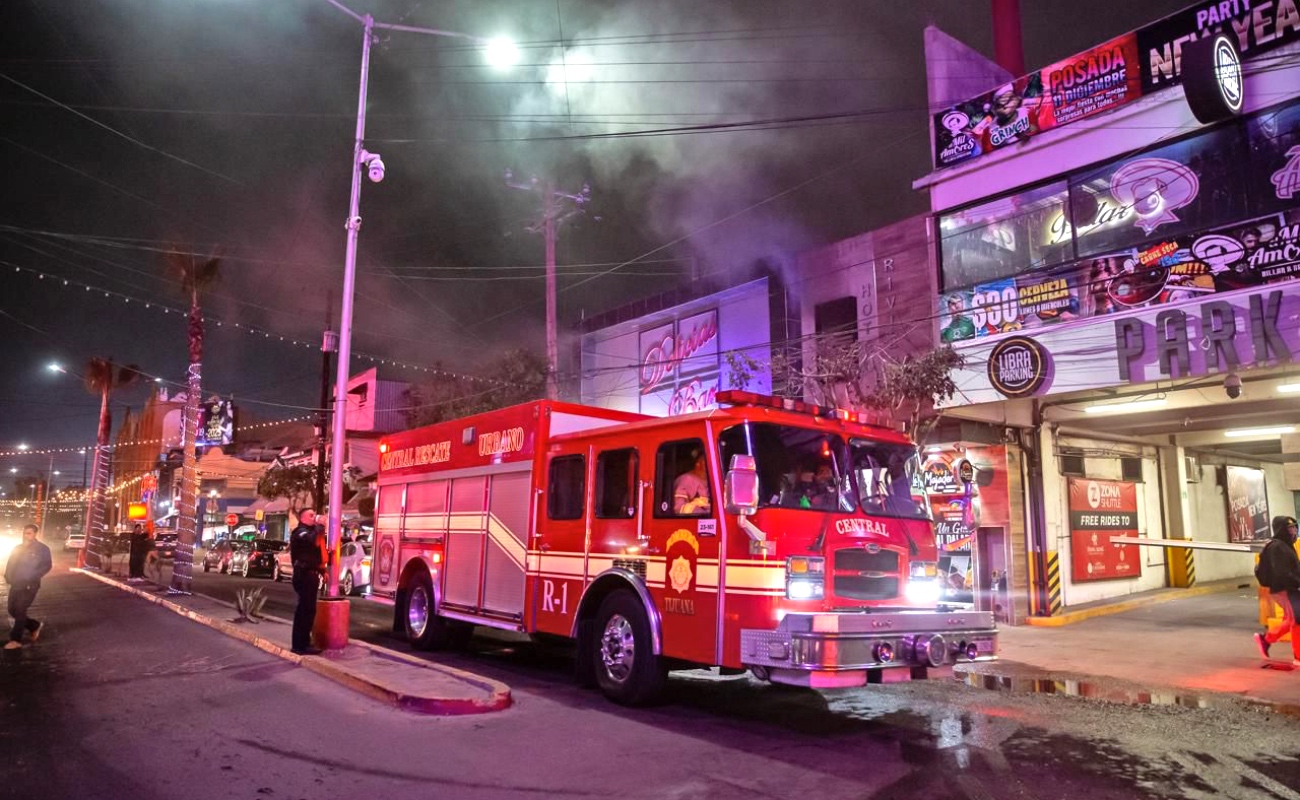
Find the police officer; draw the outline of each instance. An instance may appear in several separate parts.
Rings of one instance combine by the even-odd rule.
[[[324,565],[324,533],[316,523],[316,512],[312,509],[305,509],[299,513],[299,524],[291,531],[289,546],[293,569],[292,582],[297,598],[292,631],[292,652],[302,655],[311,655],[321,653],[319,649],[311,647],[310,641],[316,613],[316,602],[321,571]]]

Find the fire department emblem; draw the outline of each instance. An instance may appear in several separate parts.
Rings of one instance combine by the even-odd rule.
[[[687,592],[690,588],[693,572],[690,562],[685,556],[678,556],[674,561],[668,573],[672,589],[680,594]]]
[[[684,529],[675,530],[668,538],[664,550],[667,567],[666,588],[670,588],[674,594],[665,593],[664,602],[664,612],[671,614],[694,615],[696,566],[700,551],[700,542],[695,533]]]
[[[1275,187],[1276,196],[1280,199],[1289,200],[1296,196],[1300,191],[1300,146],[1293,146],[1288,150],[1287,155],[1289,159],[1288,163],[1271,176],[1271,181]]]
[[[384,540],[379,548],[378,559],[378,569],[379,583],[386,585],[391,582],[392,576],[394,557],[394,548],[391,540]]]

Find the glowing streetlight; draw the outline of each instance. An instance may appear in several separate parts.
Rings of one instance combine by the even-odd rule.
[[[48,370],[52,372],[56,372],[64,374],[67,374],[67,369],[57,362],[51,362],[47,367]]]
[[[497,69],[507,69],[517,64],[520,56],[519,50],[513,41],[507,37],[499,36],[487,40],[484,51],[484,56],[488,64]]]
[[[30,445],[23,443],[18,444],[16,449],[20,451],[26,451],[30,449]]]

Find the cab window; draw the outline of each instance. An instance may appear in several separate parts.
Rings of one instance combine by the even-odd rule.
[[[697,517],[710,515],[712,511],[712,489],[710,485],[703,441],[699,439],[688,439],[662,444],[656,453],[654,517]]]
[[[595,517],[605,519],[627,519],[635,516],[637,504],[638,460],[637,450],[632,448],[601,452],[597,457],[595,484]]]
[[[547,493],[547,510],[548,518],[554,520],[575,520],[583,518],[585,490],[585,459],[582,455],[559,456],[552,460],[550,466]]]

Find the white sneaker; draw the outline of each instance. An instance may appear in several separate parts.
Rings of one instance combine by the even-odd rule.
[[[19,642],[11,640],[5,644],[3,649],[7,650],[11,650],[20,649],[23,645]]]

